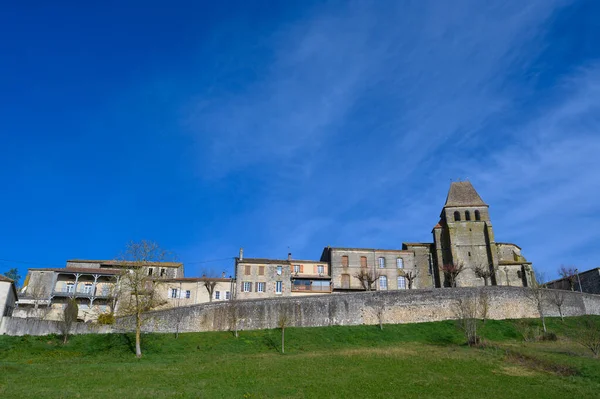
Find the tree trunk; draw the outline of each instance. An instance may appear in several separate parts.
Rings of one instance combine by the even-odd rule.
[[[66,332],[63,336],[63,345],[66,344],[67,344],[68,340],[68,335]]]
[[[284,347],[285,341],[285,328],[282,328],[282,353],[285,353]]]
[[[142,355],[140,342],[141,340],[141,315],[138,313],[136,313],[136,345],[135,343],[136,349],[136,357],[141,359]]]
[[[543,326],[544,333],[547,333],[547,330],[545,322],[545,318],[542,310],[540,310],[540,316]]]

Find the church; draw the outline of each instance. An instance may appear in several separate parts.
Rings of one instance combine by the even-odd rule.
[[[395,290],[425,288],[468,287],[489,285],[516,286],[530,286],[534,278],[532,266],[523,256],[519,245],[496,241],[489,213],[489,207],[482,199],[469,181],[452,182],[439,218],[432,231],[433,243],[403,243],[401,249],[356,248],[348,247],[325,247],[319,260],[303,260],[293,259],[290,253],[286,259],[244,258],[242,249],[235,261],[236,299],[259,298],[275,296],[302,296],[317,294],[371,290]]]

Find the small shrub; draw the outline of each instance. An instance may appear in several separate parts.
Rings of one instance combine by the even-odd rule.
[[[556,333],[552,332],[547,332],[543,334],[538,338],[542,341],[557,341],[558,339]]]
[[[101,314],[98,316],[97,323],[103,325],[111,325],[115,323],[115,318],[113,314],[111,313],[103,313],[105,314]]]

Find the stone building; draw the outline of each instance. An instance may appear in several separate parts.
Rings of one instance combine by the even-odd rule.
[[[294,260],[289,253],[287,260],[256,258],[243,258],[243,250],[240,250],[240,256],[235,260],[236,299],[243,299],[262,298],[276,296],[304,296],[314,294],[325,294],[330,293],[332,289],[329,265],[326,261],[304,260]]]
[[[548,288],[553,289],[571,290],[594,294],[600,294],[600,268],[595,268],[575,274],[573,281],[573,287],[567,278],[562,278],[549,282],[545,284]]]
[[[416,276],[412,283],[421,288],[432,286],[432,280],[427,270],[423,273],[417,273],[415,261],[415,253],[409,250],[350,248],[337,248],[325,247],[322,253],[321,262],[327,262],[331,267],[331,277],[333,285],[335,291],[343,291],[364,290],[365,286],[357,276],[362,272],[371,274],[374,281],[371,289],[382,290],[408,289],[407,273],[411,273]]]
[[[17,299],[17,291],[13,280],[0,274],[0,317],[11,317],[13,313]]]
[[[168,278],[161,281],[160,291],[165,304],[159,308],[164,308],[186,306],[209,302],[215,302],[231,300],[235,291],[235,281],[231,278],[223,277],[219,278],[197,277]],[[212,292],[210,295],[209,288]]]
[[[452,182],[437,225],[432,229],[434,243],[430,244],[428,256],[425,246],[418,248],[421,250],[418,262],[422,263],[419,268],[429,267],[426,259],[430,254],[436,287],[449,286],[452,280],[446,272],[448,264],[464,268],[455,281],[455,286],[480,286],[485,284],[485,279],[477,276],[476,268],[490,274],[489,284],[496,285],[527,286],[531,284],[533,272],[530,263],[522,256],[520,247],[511,243],[496,243],[489,212],[489,206],[483,201],[470,182]],[[403,248],[417,252],[417,245],[404,243]]]
[[[60,319],[64,307],[70,298],[75,298],[78,303],[79,311],[78,320],[83,321],[95,320],[99,314],[114,311],[116,304],[113,292],[121,273],[128,268],[132,267],[131,263],[111,260],[68,260],[65,268],[37,268],[29,269],[19,296],[16,308],[13,315],[17,317],[33,317],[54,320]],[[153,278],[174,278],[183,277],[183,264],[175,262],[155,262],[147,264],[144,273]]]

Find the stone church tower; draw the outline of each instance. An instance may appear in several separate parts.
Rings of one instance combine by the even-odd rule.
[[[445,204],[442,210],[439,223],[433,228],[434,243],[431,249],[433,261],[438,272],[438,286],[450,286],[450,280],[443,270],[444,265],[463,265],[464,269],[456,279],[456,286],[484,286],[485,280],[477,275],[474,269],[479,268],[490,273],[488,284],[493,285],[503,285],[526,286],[531,283],[531,263],[527,262],[520,254],[520,248],[514,244],[496,243],[487,204],[483,201],[469,181],[451,183]]]

